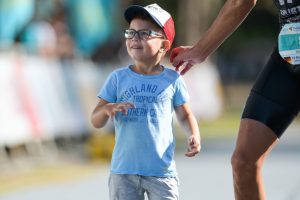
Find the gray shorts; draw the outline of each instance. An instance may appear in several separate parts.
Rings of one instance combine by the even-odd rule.
[[[146,199],[145,196],[147,196],[149,200],[179,200],[179,195],[178,188],[179,182],[177,177],[164,177],[142,176],[138,175],[118,174],[110,174],[109,181],[109,190],[110,200],[142,200]]]

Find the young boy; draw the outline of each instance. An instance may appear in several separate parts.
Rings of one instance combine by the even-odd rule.
[[[161,65],[160,61],[171,46],[175,35],[174,23],[170,14],[154,3],[145,7],[134,5],[127,8],[124,15],[129,24],[129,29],[125,30],[126,46],[128,52],[134,63],[127,67],[116,70],[110,74],[98,96],[100,100],[92,114],[92,124],[97,128],[102,128],[110,117],[114,120],[115,130],[115,144],[111,166],[111,172],[109,180],[110,200],[143,200],[145,192],[149,200],[178,199],[178,181],[174,159],[175,140],[172,129],[172,118],[174,109],[178,119],[188,133],[188,149],[186,156],[191,157],[200,152],[200,136],[197,122],[187,102],[189,98],[183,79],[178,73]]]

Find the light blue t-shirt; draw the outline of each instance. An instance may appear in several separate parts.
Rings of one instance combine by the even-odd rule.
[[[128,116],[121,113],[117,113],[114,120],[115,130],[115,145],[112,158],[111,168],[111,172],[117,174],[134,174],[146,176],[171,177],[177,175],[175,163],[173,159],[175,146],[175,139],[173,135],[172,125],[173,113],[175,107],[185,104],[188,101],[189,97],[185,84],[181,76],[175,71],[167,68],[161,73],[157,75],[144,75],[136,73],[129,66],[116,70],[110,74],[99,94],[98,97],[112,103],[121,102],[132,102],[136,107],[128,110]]]

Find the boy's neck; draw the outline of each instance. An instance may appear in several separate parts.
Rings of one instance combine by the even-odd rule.
[[[164,70],[163,66],[160,65],[160,63],[158,63],[154,65],[150,65],[139,63],[134,63],[136,64],[132,65],[131,69],[135,72],[139,74],[150,75],[160,74]]]

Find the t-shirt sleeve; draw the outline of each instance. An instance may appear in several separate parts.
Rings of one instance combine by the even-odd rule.
[[[174,97],[173,102],[174,107],[177,107],[182,105],[189,101],[190,97],[188,91],[186,87],[186,85],[182,77],[180,75],[177,80],[175,82],[175,93]]]
[[[98,97],[107,101],[111,103],[117,102],[116,101],[117,97],[116,93],[117,89],[117,77],[115,72],[114,72],[112,73],[111,73],[104,83],[100,91],[97,95]]]

